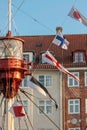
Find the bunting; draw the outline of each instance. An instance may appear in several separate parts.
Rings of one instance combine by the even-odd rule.
[[[48,63],[54,66],[60,70],[60,71],[65,73],[66,74],[70,75],[72,77],[76,80],[79,81],[79,78],[72,73],[70,72],[59,63],[53,56],[49,51],[45,51],[47,52],[43,55],[43,59],[41,59],[45,61],[44,62]]]
[[[87,18],[82,15],[75,7],[72,7],[68,15],[69,16],[78,21],[86,26],[87,26]]]

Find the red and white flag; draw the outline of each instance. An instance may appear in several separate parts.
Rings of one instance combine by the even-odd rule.
[[[46,53],[44,53],[42,61],[43,59],[44,61],[45,62],[55,66],[56,67],[61,71],[65,73],[66,74],[70,75],[71,76],[76,80],[79,81],[79,78],[72,73],[70,72],[59,63],[53,56],[49,51],[46,51]]]
[[[72,7],[68,15],[69,16],[75,19],[80,22],[86,26],[87,26],[87,18],[82,15],[75,7]]]
[[[11,107],[9,110],[9,112],[13,114],[14,115],[16,116],[14,117],[24,117],[25,115],[24,107],[20,104],[15,102]]]

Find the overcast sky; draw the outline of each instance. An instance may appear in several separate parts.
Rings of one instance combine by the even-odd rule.
[[[55,35],[56,33],[57,32],[55,30],[57,26],[61,26],[63,29],[63,34],[86,34],[87,32],[87,27],[75,20],[68,16],[68,14],[70,10],[72,7],[73,6],[79,10],[86,18],[87,16],[87,0],[49,0],[12,0],[12,28],[11,28],[13,35],[51,35]],[[1,34],[0,35],[6,35],[6,34],[8,31],[8,0],[0,0],[0,30]]]

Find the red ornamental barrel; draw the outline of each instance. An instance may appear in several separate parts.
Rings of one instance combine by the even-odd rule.
[[[10,36],[6,36],[8,37],[4,37],[0,38],[0,92],[3,93],[4,97],[9,98],[13,98],[18,92],[19,86],[21,82],[25,76],[26,73],[28,69],[27,67],[27,63],[23,60],[23,45],[24,41],[21,39]]]

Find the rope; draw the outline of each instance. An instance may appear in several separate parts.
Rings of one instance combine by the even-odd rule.
[[[52,124],[54,124],[55,127],[59,130],[61,130],[59,126],[48,116],[43,112],[45,111],[42,111],[40,107],[39,108],[37,104],[36,106],[36,103],[29,97],[25,91],[21,89],[20,91],[33,103],[45,116],[46,117],[47,117]]]
[[[34,130],[33,126],[31,122],[27,113],[26,110],[25,110],[25,112],[27,116],[27,118],[32,128],[32,130]],[[19,94],[17,96],[18,96],[23,107],[23,103]],[[27,124],[27,123],[25,119],[24,120],[26,124]],[[27,125],[27,128],[28,128],[28,125]],[[24,108],[25,109],[25,108]]]

